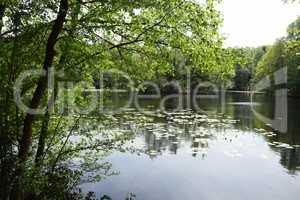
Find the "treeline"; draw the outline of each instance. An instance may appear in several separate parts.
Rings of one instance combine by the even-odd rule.
[[[198,83],[209,82],[220,88],[222,87],[226,89],[238,91],[250,91],[255,89],[255,85],[265,78],[269,76],[271,81],[271,86],[266,91],[272,92],[276,88],[273,75],[277,71],[286,67],[287,69],[287,81],[286,86],[288,89],[290,95],[294,96],[298,95],[300,87],[300,18],[298,18],[287,27],[287,36],[279,39],[272,45],[253,48],[249,47],[241,48],[224,48],[220,49],[223,61],[218,63],[223,63],[223,66],[211,67],[207,70],[204,68],[193,68],[194,63],[189,61],[192,55],[184,55],[179,51],[170,52],[168,58],[170,62],[170,70],[163,73],[155,73],[158,75],[152,77],[149,79],[158,85],[162,93],[178,93],[177,87],[168,83],[173,82],[177,83],[182,89],[187,89],[187,80],[190,80],[190,89],[197,87]],[[145,92],[151,93],[156,92],[152,86],[144,88]],[[210,91],[211,88],[202,88],[201,92],[205,92]],[[184,93],[186,91],[180,91]],[[214,68],[214,70],[209,69]]]
[[[287,29],[287,36],[283,38],[277,40],[274,45],[257,48],[249,48],[233,49],[233,50],[237,56],[244,60],[235,66],[235,76],[232,89],[241,90],[249,90],[253,89],[253,86],[265,77],[270,76],[270,77],[274,86],[274,83],[273,73],[287,66],[287,86],[290,95],[299,95],[300,87],[300,17],[289,25]],[[272,91],[275,87],[275,86],[270,88]]]

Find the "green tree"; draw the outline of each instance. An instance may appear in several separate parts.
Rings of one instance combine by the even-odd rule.
[[[272,46],[268,48],[267,53],[263,57],[259,63],[256,69],[256,80],[259,80],[263,78],[268,75],[270,75],[281,68],[286,67],[288,68],[288,81],[287,85],[291,94],[295,95],[299,90],[300,86],[299,79],[299,72],[300,58],[299,53],[300,39],[299,35],[300,27],[300,18],[299,18],[292,23],[288,26],[287,32],[288,34],[286,38],[283,38],[279,40]]]
[[[250,90],[253,83],[254,82],[255,70],[259,61],[265,53],[265,47],[259,47],[257,48],[236,48],[228,49],[231,51],[232,57],[232,61],[235,66],[235,74],[233,78],[233,84],[232,89],[239,90]]]
[[[13,183],[12,198],[18,199],[33,196],[38,193],[26,177],[38,176],[47,182],[59,169],[59,164],[86,148],[108,150],[116,147],[115,143],[122,141],[125,137],[117,137],[113,140],[104,141],[83,140],[80,144],[74,145],[70,139],[83,116],[75,114],[69,119],[62,118],[59,114],[48,112],[44,115],[35,115],[22,113],[15,104],[13,100],[13,87],[18,76],[23,72],[29,69],[42,69],[47,72],[54,68],[65,72],[62,80],[76,82],[83,80],[93,84],[100,70],[111,69],[118,69],[130,74],[136,83],[159,76],[174,73],[174,52],[180,52],[183,58],[188,58],[188,67],[201,74],[206,74],[220,81],[225,80],[233,75],[233,65],[230,58],[230,54],[221,47],[223,39],[219,33],[219,28],[222,21],[216,7],[218,1],[211,0],[201,3],[184,0],[125,1],[111,0],[104,1],[82,0],[56,0],[36,1],[15,0],[0,2],[0,25],[1,35],[0,39],[1,47],[0,51],[1,77],[0,81],[1,99],[3,105],[1,119],[1,143],[6,144],[1,146],[1,159],[18,158],[15,167],[10,170],[14,176]],[[31,77],[27,80],[21,91],[26,102],[33,108],[45,107],[50,106],[46,95],[47,87],[47,75],[39,78]],[[56,106],[63,100],[58,90],[54,95]],[[78,103],[85,105],[85,96],[78,95]],[[24,184],[30,188],[24,189]],[[81,94],[78,90],[73,93]],[[10,184],[7,184],[10,191]]]
[[[285,56],[284,48],[285,44],[283,40],[278,40],[274,45],[274,46],[269,47],[266,53],[262,58],[258,64],[256,70],[256,80],[257,80],[261,79],[267,75],[269,75],[279,69],[285,66],[284,58]]]

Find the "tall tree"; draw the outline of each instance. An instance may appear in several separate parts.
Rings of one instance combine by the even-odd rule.
[[[54,47],[57,41],[57,39],[62,30],[64,24],[68,9],[68,0],[61,0],[58,14],[53,26],[47,42],[44,62],[42,70],[45,70],[47,75],[40,78],[34,93],[30,104],[30,108],[34,109],[38,108],[39,105],[42,99],[47,86],[48,75],[55,55],[55,51]],[[27,160],[28,154],[31,142],[32,133],[33,113],[27,113],[23,123],[24,125],[21,142],[20,141],[20,146],[19,157],[22,163]]]

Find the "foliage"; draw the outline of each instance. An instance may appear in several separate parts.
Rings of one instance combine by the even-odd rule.
[[[212,77],[219,82],[233,76],[233,65],[231,61],[231,56],[222,46],[222,38],[219,34],[219,28],[222,21],[216,7],[218,1],[211,0],[201,3],[196,1],[178,0],[167,1],[163,0],[145,1],[129,0],[120,1],[114,0],[96,1],[88,0],[52,0],[40,1],[12,0],[0,2],[0,61],[1,139],[1,165],[13,166],[6,170],[1,170],[1,183],[6,183],[2,188],[1,198],[5,199],[10,196],[17,199],[29,197],[50,198],[46,194],[49,188],[53,189],[56,194],[55,199],[62,199],[65,192],[69,191],[82,179],[81,175],[90,172],[89,180],[95,180],[92,172],[103,168],[106,176],[110,166],[99,161],[106,155],[114,149],[120,148],[124,142],[130,138],[131,133],[123,133],[116,135],[98,130],[81,130],[86,126],[81,118],[89,117],[66,109],[60,109],[56,108],[70,98],[72,102],[83,108],[88,104],[90,96],[82,93],[82,89],[88,86],[84,84],[62,90],[59,86],[63,82],[69,85],[84,81],[93,86],[101,71],[113,69],[120,70],[130,75],[136,84],[146,80],[150,80],[176,73],[176,68],[174,64],[174,52],[179,52],[186,61],[186,67],[201,75]],[[25,113],[17,107],[14,101],[14,86],[18,77],[28,69],[43,69],[49,72],[52,67],[56,70],[55,89],[52,93],[57,113],[47,112],[43,115],[33,116]],[[46,81],[45,77],[32,76],[27,78],[21,90],[23,100],[36,108],[48,106]],[[96,116],[96,123],[103,122],[110,116]],[[15,178],[10,181],[6,174],[14,174]],[[70,93],[68,97],[64,97],[66,93]],[[88,119],[90,124],[94,120]],[[54,179],[59,181],[54,183]]]
[[[232,56],[231,60],[235,66],[235,74],[233,80],[233,84],[232,89],[243,91],[244,90],[250,90],[251,87],[254,82],[254,75],[257,64],[261,58],[265,53],[265,47],[259,47],[257,48],[233,48],[229,49],[231,52]]]
[[[287,30],[288,34],[287,37],[277,41],[273,46],[269,47],[266,53],[258,64],[256,71],[256,79],[258,80],[268,75],[272,75],[272,73],[284,67],[288,67],[288,83],[287,83],[289,90],[290,94],[297,94],[300,88],[299,70],[300,62],[300,58],[299,54],[300,50],[300,39],[299,35],[300,27],[300,18],[299,18],[290,25]]]

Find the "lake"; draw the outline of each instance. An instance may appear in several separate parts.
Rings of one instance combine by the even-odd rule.
[[[258,94],[253,104],[248,94],[226,94],[223,103],[218,99],[198,99],[198,106],[202,109],[201,113],[193,108],[174,110],[176,102],[171,100],[166,103],[167,110],[163,111],[159,110],[159,100],[141,100],[140,104],[148,113],[141,113],[134,109],[126,109],[113,115],[118,125],[109,129],[117,131],[124,130],[133,132],[136,136],[126,144],[127,151],[115,151],[103,160],[111,163],[114,170],[119,173],[95,183],[86,183],[81,186],[84,192],[92,191],[99,197],[106,195],[116,200],[129,199],[152,200],[164,199],[181,200],[218,200],[222,199],[235,200],[295,200],[300,198],[300,122],[298,117],[300,112],[300,99],[288,99],[288,130],[286,134],[274,130],[256,117],[251,109],[252,108],[263,115],[271,118],[274,117],[274,109],[275,103],[273,98]],[[123,104],[127,100],[125,96],[115,95],[111,100],[111,104],[117,107]]]

